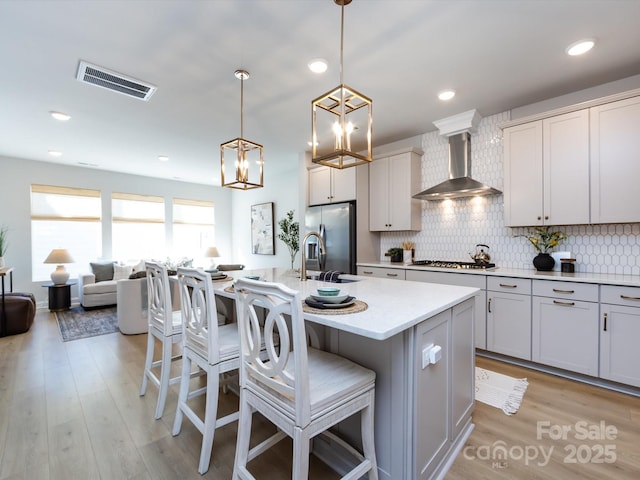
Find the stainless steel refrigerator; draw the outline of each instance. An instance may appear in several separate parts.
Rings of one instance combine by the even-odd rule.
[[[345,273],[356,274],[356,211],[354,202],[345,202],[343,203],[331,204],[309,207],[305,216],[305,235],[312,231],[319,233],[323,238],[326,248],[326,255],[320,255],[318,241],[315,236],[311,236],[301,250],[306,257],[306,270],[329,271],[339,271]]]

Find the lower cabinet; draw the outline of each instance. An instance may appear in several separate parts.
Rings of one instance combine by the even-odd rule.
[[[598,376],[598,346],[599,342],[598,327],[598,285],[568,282],[533,280],[532,313],[532,361],[586,375]]]
[[[474,397],[475,351],[473,343],[474,300],[468,299],[429,318],[412,327],[385,340],[377,340],[323,326],[318,334],[326,349],[374,370],[376,374],[375,423],[376,453],[380,480],[442,478],[458,452],[464,445],[473,429],[472,415],[475,404]],[[355,458],[349,453],[320,435],[314,439],[314,452],[339,472],[349,470],[344,466],[354,466]],[[354,414],[333,428],[339,436],[356,446],[361,447],[360,419]]]
[[[426,479],[437,476],[437,472],[442,470],[443,461],[448,458],[455,443],[459,442],[464,429],[469,426],[474,405],[475,392],[474,388],[475,360],[475,351],[471,334],[474,318],[474,300],[470,299],[418,325],[415,332],[415,425],[416,438],[415,449],[415,466],[416,470],[411,478]]]
[[[365,267],[359,266],[357,269],[357,274],[361,276],[370,276],[374,277],[401,280],[405,280],[405,270],[401,269],[380,267]]]
[[[522,359],[531,360],[531,280],[527,279],[503,277],[488,277],[487,282],[487,350]]]
[[[609,380],[640,387],[640,349],[637,342],[640,338],[640,288],[602,285],[601,290],[600,338],[600,376]]]

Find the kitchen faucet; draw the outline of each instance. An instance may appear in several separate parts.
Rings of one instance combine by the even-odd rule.
[[[302,241],[301,271],[300,280],[305,281],[307,280],[306,269],[306,262],[305,245],[307,240],[312,236],[317,237],[319,242],[319,255],[326,254],[326,250],[324,242],[321,236],[318,232],[312,231],[305,235]]]

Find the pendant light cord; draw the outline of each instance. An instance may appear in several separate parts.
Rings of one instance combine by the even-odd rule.
[[[344,33],[344,2],[342,2],[341,9],[341,28],[340,51],[340,85],[343,85],[343,55]]]
[[[241,93],[240,97],[241,105],[240,128],[240,138],[244,138],[243,129],[243,92],[244,76],[241,76],[240,81],[241,79]]]

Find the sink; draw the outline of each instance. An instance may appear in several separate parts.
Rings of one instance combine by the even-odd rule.
[[[355,279],[346,279],[336,278],[338,279],[330,280],[325,280],[326,282],[331,283],[351,283],[358,282],[361,280]],[[307,275],[306,278],[310,280],[319,280],[319,274],[315,274],[311,275]]]

